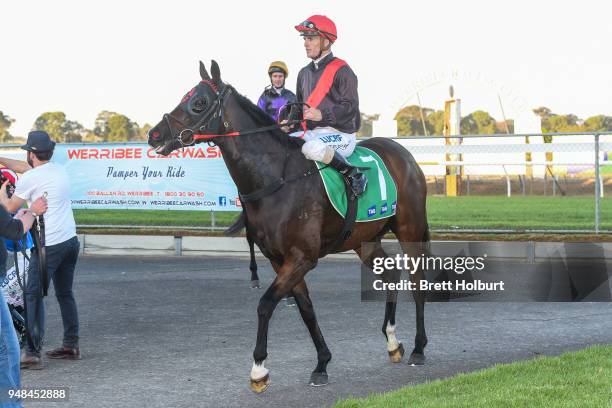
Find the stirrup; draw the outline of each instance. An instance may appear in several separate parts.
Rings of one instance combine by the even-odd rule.
[[[358,170],[353,170],[351,174],[347,176],[351,184],[351,188],[353,192],[353,194],[357,197],[361,196],[366,190],[368,180],[366,175]]]

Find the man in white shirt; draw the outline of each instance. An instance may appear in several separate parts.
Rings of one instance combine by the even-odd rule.
[[[75,268],[80,246],[76,233],[76,229],[69,194],[69,178],[63,167],[50,161],[53,154],[55,144],[45,131],[31,131],[28,136],[27,143],[20,148],[27,151],[27,162],[9,159],[0,157],[0,163],[23,175],[17,182],[14,194],[9,199],[6,193],[6,183],[0,187],[0,202],[12,213],[23,206],[26,201],[29,205],[38,198],[47,195],[48,209],[45,215],[45,247],[47,267],[47,286],[52,279],[61,312],[64,334],[62,346],[46,353],[48,358],[80,359],[79,342],[79,325],[77,309],[72,289]],[[27,303],[28,330],[31,334],[38,327],[40,335],[39,344],[41,344],[44,336],[44,305],[41,299],[41,283],[39,267],[38,251],[33,251],[29,266],[26,291]],[[28,338],[25,352],[21,359],[21,368],[38,369],[43,368],[40,352]]]

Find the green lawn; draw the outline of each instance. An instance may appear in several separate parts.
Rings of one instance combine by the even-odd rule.
[[[487,369],[467,374],[460,374],[444,380],[438,380],[423,384],[405,387],[396,391],[374,395],[361,399],[349,399],[338,402],[334,408],[377,407],[414,407],[425,408],[468,407],[472,408],[511,407],[612,407],[612,346],[597,346],[555,357],[543,357],[517,363],[497,365]]]
[[[525,229],[589,229],[594,227],[594,211],[595,205],[593,197],[527,197],[468,196],[464,197],[428,197],[428,217],[431,228],[502,228]],[[604,198],[601,200],[600,225],[602,229],[612,229],[612,198]]]
[[[211,225],[212,216],[210,211],[181,211],[159,210],[86,210],[80,209],[74,211],[76,221],[78,225],[130,225],[153,226],[191,226],[198,227]],[[216,225],[227,226],[231,225],[240,212],[215,212],[215,221]]]
[[[496,228],[529,229],[591,229],[594,224],[594,199],[590,197],[510,197],[471,196],[454,198],[440,197],[428,197],[428,217],[431,228]],[[159,226],[211,226],[211,212],[207,211],[124,210],[75,210],[77,224],[128,225]],[[612,198],[603,198],[601,202],[601,229],[612,229]],[[217,226],[229,226],[238,215],[238,212],[215,212],[215,221]]]

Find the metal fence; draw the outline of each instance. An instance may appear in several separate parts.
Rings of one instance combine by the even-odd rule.
[[[439,232],[500,233],[524,232],[531,233],[589,233],[612,232],[608,229],[602,229],[601,201],[605,193],[605,183],[612,184],[612,132],[581,132],[577,133],[546,133],[481,135],[404,137],[395,139],[413,153],[428,178],[435,180],[435,185],[430,185],[430,195],[443,195],[445,175],[454,172],[461,175],[463,187],[461,195],[474,195],[474,179],[479,180],[480,187],[476,194],[499,195],[510,197],[517,193],[522,196],[532,195],[593,196],[592,227],[572,228],[482,228],[435,228]],[[528,206],[530,201],[523,201],[520,205]],[[442,189],[438,184],[438,180],[442,181]],[[506,187],[499,188],[500,183]]]

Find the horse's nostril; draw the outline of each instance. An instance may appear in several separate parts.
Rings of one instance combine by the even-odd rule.
[[[160,136],[160,132],[156,131],[155,131],[151,133],[151,136],[153,140],[157,140]]]

